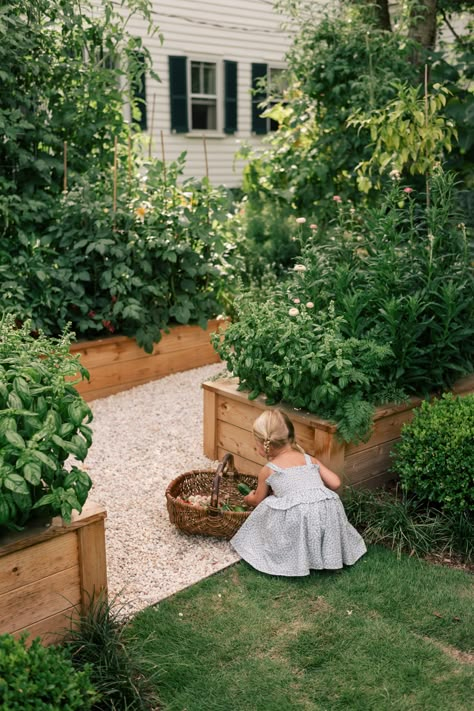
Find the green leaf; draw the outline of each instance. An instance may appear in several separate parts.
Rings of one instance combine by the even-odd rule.
[[[5,439],[12,445],[18,449],[25,449],[26,446],[23,437],[18,433],[14,431],[9,429],[4,434]]]
[[[36,458],[44,464],[50,469],[54,471],[58,468],[57,463],[50,457],[40,450],[32,449],[31,451],[31,455]]]
[[[23,468],[23,473],[25,480],[34,486],[40,485],[41,481],[41,467],[38,463],[34,462],[27,462]]]
[[[29,490],[27,485],[23,477],[19,475],[14,473],[10,473],[4,478],[3,483],[6,488],[17,494],[29,495]]]

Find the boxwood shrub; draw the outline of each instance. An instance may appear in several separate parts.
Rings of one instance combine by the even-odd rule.
[[[399,474],[403,489],[414,494],[419,499],[439,505],[445,511],[451,513],[474,512],[474,395],[454,396],[450,393],[444,393],[442,397],[431,402],[423,401],[420,407],[415,409],[413,420],[402,428],[401,439],[395,446],[393,470]]]
[[[18,640],[9,634],[0,635],[0,700],[1,708],[10,711],[50,711],[57,709],[63,711],[86,711],[92,708],[98,697],[90,681],[90,667],[86,666],[80,671],[75,670],[65,649],[55,646],[43,647],[39,638],[34,639],[28,648],[25,636]]]

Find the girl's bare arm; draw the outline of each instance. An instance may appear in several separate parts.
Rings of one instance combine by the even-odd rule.
[[[326,487],[330,489],[335,491],[340,488],[341,484],[341,480],[338,475],[323,464],[317,459],[311,456],[313,462],[319,465],[321,478]]]
[[[257,487],[255,491],[249,494],[244,497],[244,502],[249,506],[257,506],[262,500],[268,496],[270,492],[270,486],[266,483],[266,479],[270,476],[272,472],[269,468],[265,466],[261,470],[258,476],[258,483]]]

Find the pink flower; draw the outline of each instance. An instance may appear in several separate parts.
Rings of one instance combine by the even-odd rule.
[[[296,217],[296,223],[299,224],[304,224],[306,222],[306,218],[302,217],[298,217],[297,219]]]
[[[314,303],[310,301],[306,303],[306,307],[309,309],[315,308],[314,307]]]
[[[317,224],[310,224],[310,229],[312,230],[316,230],[318,228]]]
[[[298,304],[300,303],[300,299],[298,298],[294,298],[293,301],[293,303]]]
[[[338,202],[336,203],[340,203],[342,202],[342,198],[338,195],[334,195],[333,197],[333,201]]]
[[[413,189],[409,187],[405,187],[403,191],[408,194],[410,194],[412,191],[413,193]]]

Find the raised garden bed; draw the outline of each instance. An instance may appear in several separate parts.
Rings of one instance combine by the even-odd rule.
[[[30,523],[24,531],[0,533],[0,634],[11,633],[18,635],[27,631],[32,639],[39,635],[45,645],[57,642],[71,624],[71,619],[80,611],[85,613],[93,595],[105,590],[107,585],[104,522],[106,512],[102,506],[87,501],[81,514],[73,514],[71,524],[65,524],[60,517],[54,518],[49,525]]]
[[[151,354],[146,353],[134,340],[125,336],[116,336],[101,340],[75,343],[70,351],[81,356],[81,362],[89,371],[91,380],[79,383],[76,387],[80,394],[88,401],[116,393],[174,373],[218,362],[220,359],[210,342],[210,335],[222,325],[222,320],[209,320],[206,330],[196,325],[172,326],[169,333],[163,333],[162,339],[156,344]]]
[[[282,407],[293,421],[298,442],[310,454],[317,457],[330,468],[342,476],[345,485],[376,487],[394,476],[388,470],[391,464],[390,452],[399,437],[402,425],[411,420],[413,409],[422,401],[418,398],[412,398],[408,404],[383,406],[376,410],[372,435],[367,442],[355,445],[342,443],[336,438],[336,426],[310,413],[288,407]],[[226,452],[233,453],[237,469],[244,473],[256,474],[266,462],[255,451],[252,424],[261,412],[268,407],[264,398],[260,396],[251,402],[248,398],[248,393],[237,391],[238,378],[228,378],[204,383],[204,454],[212,460],[221,459]],[[452,391],[461,395],[474,392],[474,374],[458,381]]]

